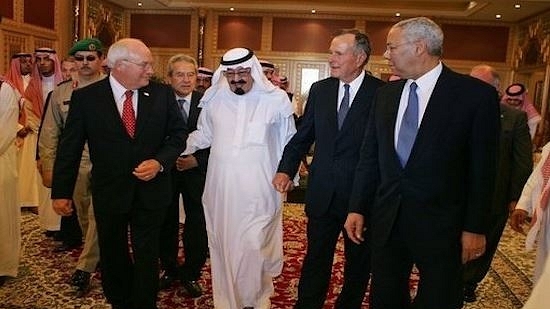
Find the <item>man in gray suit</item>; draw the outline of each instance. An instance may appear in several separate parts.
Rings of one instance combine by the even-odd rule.
[[[532,146],[525,112],[510,107],[505,104],[500,104],[500,110],[501,114],[500,121],[501,126],[496,180],[494,197],[490,213],[488,229],[486,235],[487,244],[485,254],[465,265],[464,274],[464,301],[473,302],[477,299],[475,291],[479,282],[484,278],[489,269],[508,218],[509,212],[513,210],[521,194],[524,185],[532,170],[533,165],[532,154]],[[499,74],[489,65],[478,65],[472,69],[470,75],[493,85],[498,91],[500,87]]]

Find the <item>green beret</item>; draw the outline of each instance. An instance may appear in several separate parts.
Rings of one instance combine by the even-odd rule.
[[[103,48],[102,43],[98,39],[92,38],[87,38],[89,39],[84,39],[77,42],[72,47],[69,52],[69,55],[74,56],[76,52],[81,51],[97,51],[101,53]]]

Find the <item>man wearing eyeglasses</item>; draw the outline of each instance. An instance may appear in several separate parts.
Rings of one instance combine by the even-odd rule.
[[[167,85],[149,81],[154,74],[152,53],[141,40],[126,37],[114,43],[107,54],[107,62],[111,70],[109,77],[74,91],[71,97],[69,112],[59,144],[53,172],[52,191],[53,207],[59,214],[69,215],[73,212],[72,198],[84,144],[88,143],[92,170],[91,175],[93,202],[100,252],[102,285],[104,294],[114,309],[156,309],[158,289],[160,232],[172,194],[171,168],[185,146],[186,127],[171,88]],[[92,54],[83,54],[87,62]]]
[[[295,132],[292,106],[285,92],[272,84],[264,75],[259,61],[251,50],[244,48],[234,48],[223,54],[220,65],[213,76],[212,85],[205,93],[200,105],[202,109],[196,130],[190,134],[184,154],[193,154],[199,149],[211,147],[203,199],[211,261],[214,308],[238,308],[270,309],[270,298],[274,290],[272,278],[281,273],[283,263],[281,195],[271,186],[271,180],[285,145]]]
[[[77,76],[60,84],[53,90],[47,105],[38,143],[38,149],[42,163],[42,172],[43,182],[47,187],[51,187],[53,167],[61,134],[65,125],[70,105],[70,100],[74,89],[81,88],[106,77],[101,71],[102,53],[102,44],[99,40],[91,38],[76,42],[69,52],[76,62]],[[71,278],[71,283],[81,293],[85,292],[89,286],[91,273],[95,272],[96,267],[99,261],[99,251],[95,219],[93,213],[90,178],[91,166],[87,145],[82,153],[78,177],[72,199],[75,206],[81,228],[84,234],[84,247],[79,257],[75,272]]]

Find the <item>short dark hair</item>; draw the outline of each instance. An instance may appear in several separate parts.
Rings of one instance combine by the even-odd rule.
[[[351,34],[354,35],[355,39],[355,48],[357,52],[362,51],[366,54],[366,58],[364,63],[362,64],[364,65],[367,63],[370,57],[372,51],[372,47],[369,39],[367,35],[359,30],[360,29],[342,29],[337,32],[336,31],[335,37],[347,34]]]

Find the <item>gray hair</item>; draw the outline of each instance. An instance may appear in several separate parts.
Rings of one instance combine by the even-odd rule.
[[[193,64],[194,68],[195,68],[195,72],[197,72],[197,68],[198,66],[196,60],[192,57],[185,54],[176,54],[169,59],[167,65],[167,74],[168,76],[172,76],[174,70],[173,65],[178,62],[183,62]]]
[[[362,51],[366,54],[366,58],[363,64],[365,66],[370,57],[372,51],[372,47],[369,39],[367,35],[358,29],[342,29],[336,32],[335,36],[339,36],[347,34],[353,34],[355,39],[355,44],[354,48],[356,55]]]
[[[132,49],[137,44],[141,44],[146,47],[146,46],[141,40],[132,38],[124,38],[112,44],[109,49],[107,55],[107,66],[112,69],[118,61],[125,60],[130,60],[136,56]]]
[[[428,53],[433,56],[442,56],[444,35],[442,30],[435,22],[428,18],[424,17],[418,17],[414,18],[408,19],[399,22],[391,28],[399,28],[403,31],[403,35],[410,41],[425,40],[428,48]]]

